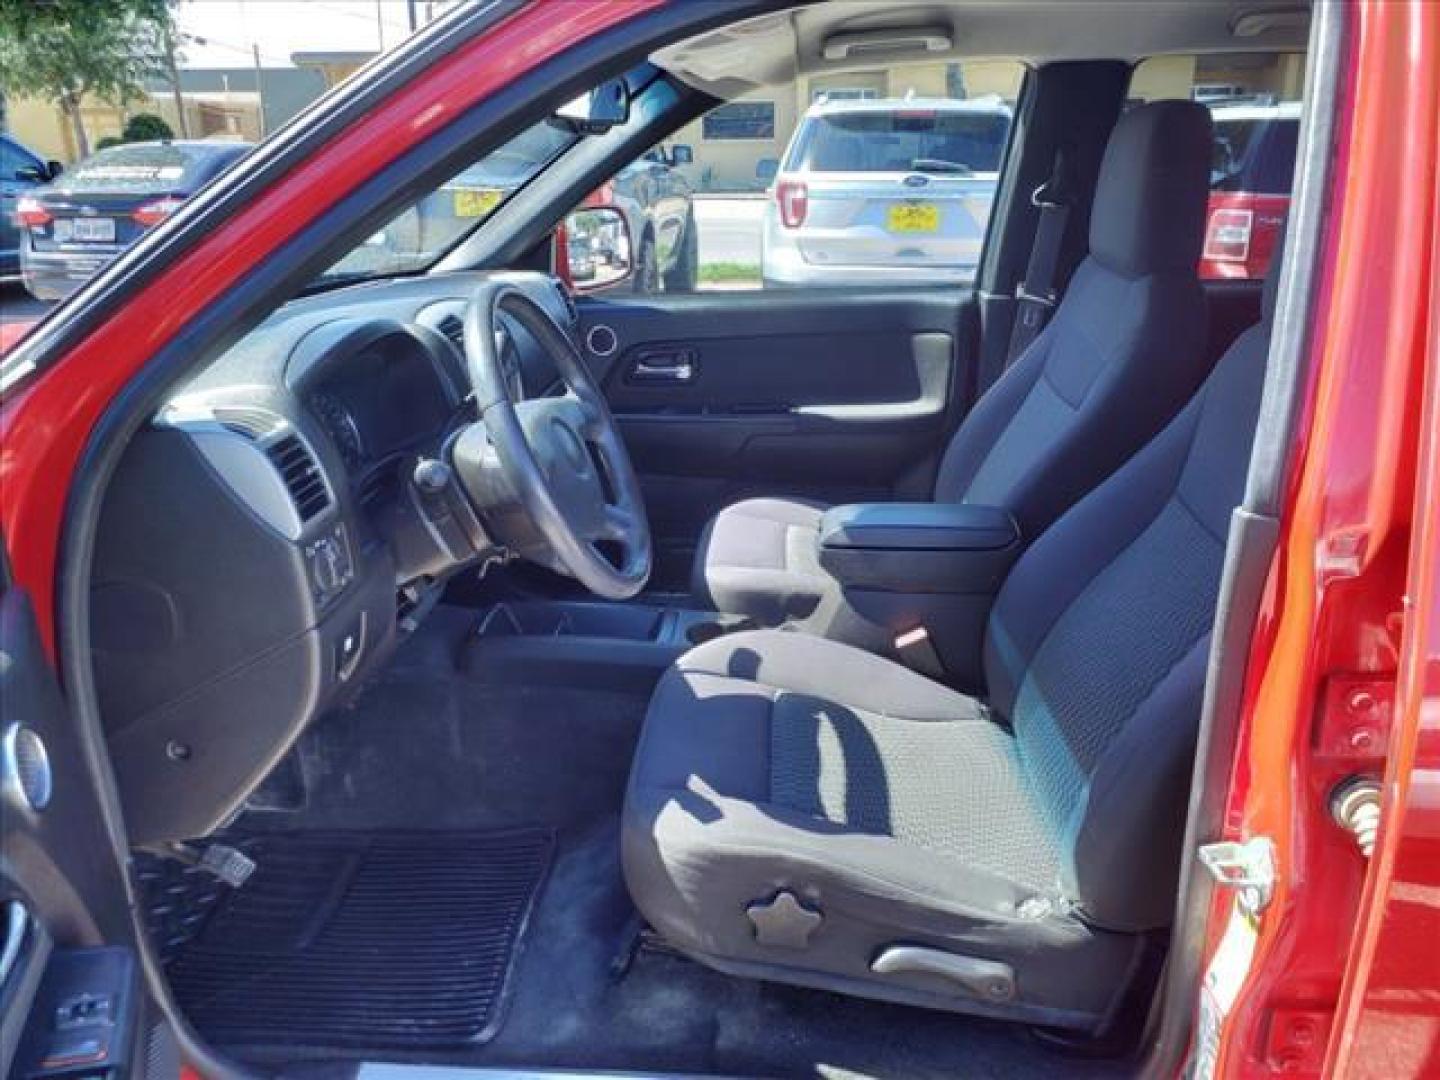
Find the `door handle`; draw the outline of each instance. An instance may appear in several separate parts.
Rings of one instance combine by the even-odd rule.
[[[698,365],[698,354],[692,349],[677,349],[679,350],[646,351],[639,354],[632,364],[627,374],[627,381],[642,383],[689,383],[695,381]]]

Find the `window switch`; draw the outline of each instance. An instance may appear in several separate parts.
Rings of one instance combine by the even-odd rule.
[[[54,1027],[57,1032],[66,1031],[93,1025],[107,1025],[111,1024],[112,1000],[109,995],[81,994],[62,1002],[56,1009]]]

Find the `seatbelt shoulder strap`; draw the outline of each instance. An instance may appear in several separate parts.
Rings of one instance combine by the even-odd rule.
[[[1016,290],[1016,311],[1006,361],[1007,367],[1025,350],[1045,326],[1056,304],[1055,281],[1059,258],[1067,226],[1071,199],[1066,151],[1062,144],[1057,150],[1050,177],[1032,193],[1031,200],[1039,211],[1035,235],[1024,278]]]

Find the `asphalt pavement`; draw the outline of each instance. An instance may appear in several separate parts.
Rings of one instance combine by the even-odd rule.
[[[0,284],[0,324],[31,322],[39,319],[53,306],[52,302],[36,300],[32,297],[18,284]]]
[[[698,232],[700,265],[726,263],[759,266],[761,255],[760,247],[765,201],[764,197],[726,197],[700,196],[693,203]]]

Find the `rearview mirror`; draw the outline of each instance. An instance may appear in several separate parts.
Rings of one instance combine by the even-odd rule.
[[[629,277],[634,267],[628,230],[623,214],[615,208],[583,208],[567,216],[561,234],[564,250],[556,253],[562,256],[570,285],[576,292],[591,292],[617,285]]]
[[[629,117],[630,96],[628,86],[623,79],[612,79],[604,82],[587,93],[570,101],[556,110],[554,117],[582,134],[601,134],[616,126],[626,123]]]

